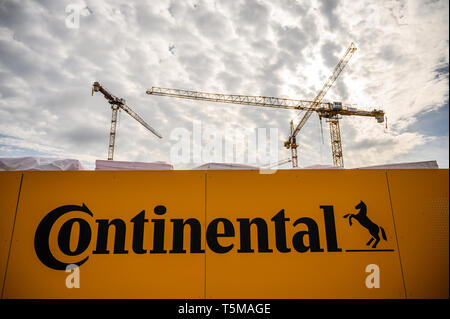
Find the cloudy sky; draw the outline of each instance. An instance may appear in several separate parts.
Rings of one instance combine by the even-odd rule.
[[[347,117],[340,121],[345,165],[348,168],[389,163],[437,160],[440,167],[449,168],[448,80],[449,76],[449,5],[448,0],[324,1],[264,0],[204,0],[102,1],[74,0],[62,1],[0,0],[0,157],[35,156],[51,156],[79,159],[86,168],[92,169],[96,159],[107,159],[111,109],[101,94],[91,95],[92,82],[98,81],[113,94],[126,100],[129,106],[163,135],[163,139],[157,138],[124,112],[119,115],[114,160],[171,162],[170,151],[178,141],[170,138],[176,128],[184,128],[191,132],[195,121],[223,136],[228,127],[247,129],[278,128],[279,159],[290,157],[283,145],[291,119],[298,119],[298,112],[255,107],[184,100],[146,95],[146,90],[154,86],[195,90],[208,92],[313,99],[351,42],[359,48],[324,99],[352,104],[362,109],[382,108],[387,114],[388,128],[371,118]],[[314,113],[299,134],[299,166],[332,164],[328,123],[322,122],[323,138],[319,118]],[[202,163],[175,164],[176,169],[191,168]],[[79,26],[75,16],[79,8]]]

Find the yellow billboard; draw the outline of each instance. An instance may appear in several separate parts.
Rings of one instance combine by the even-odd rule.
[[[223,247],[233,246],[229,253],[220,254],[207,250],[206,297],[211,298],[358,298],[404,298],[405,294],[386,179],[384,171],[358,171],[354,170],[338,171],[299,170],[295,171],[279,171],[275,174],[260,174],[251,171],[231,172],[227,171],[207,172],[207,224],[219,217],[228,218],[233,224],[229,231],[234,228],[236,235],[220,239]],[[380,288],[370,288],[366,287],[366,279],[370,274],[365,271],[369,265],[377,265],[380,273]],[[249,237],[250,244],[242,240],[243,233]]]
[[[449,298],[449,292],[449,179],[448,170],[389,170],[387,174],[399,244],[399,254],[401,258],[407,298]]]
[[[66,298],[251,299],[353,298],[364,299],[448,298],[448,170],[280,170],[273,174],[237,170],[233,171],[105,171],[0,173],[2,221],[1,269],[3,277],[2,298]]]
[[[173,234],[169,224],[171,219],[184,219],[186,215],[197,220],[203,226],[205,216],[204,173],[195,171],[123,172],[93,171],[89,172],[24,172],[21,192],[3,298],[204,298],[204,275],[205,259],[204,254],[184,254],[170,253]],[[65,271],[70,264],[79,264],[80,288],[67,288],[66,279],[71,273]],[[185,243],[189,244],[187,230]],[[154,232],[155,227],[161,231]]]

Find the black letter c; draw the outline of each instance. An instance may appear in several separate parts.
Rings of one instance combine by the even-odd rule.
[[[72,211],[79,211],[84,212],[93,217],[93,215],[84,203],[82,206],[74,205],[67,205],[59,207],[53,210],[44,217],[38,226],[36,230],[35,236],[34,243],[36,254],[39,259],[43,264],[52,269],[59,270],[65,270],[68,264],[61,262],[54,257],[51,252],[49,246],[49,236],[53,225],[56,221],[60,217],[65,214]],[[88,256],[86,258],[74,264],[79,266],[88,260]],[[90,228],[89,230],[89,236],[90,234]],[[78,252],[81,253],[82,251]]]

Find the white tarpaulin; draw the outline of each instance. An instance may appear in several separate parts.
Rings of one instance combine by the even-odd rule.
[[[303,167],[303,169],[343,169],[343,167],[336,166],[330,165],[313,165],[309,166]]]
[[[439,167],[436,160],[432,160],[434,161],[413,162],[407,163],[403,163],[387,164],[371,166],[357,168],[360,169],[428,169],[426,168],[433,169],[438,169]]]
[[[423,162],[415,162],[405,163],[387,164],[355,168],[358,169],[422,169],[426,168],[433,169],[439,168],[436,161],[425,161]],[[261,169],[257,167],[242,164],[228,163],[207,163],[194,168],[191,170],[229,170],[236,169],[234,170],[257,169]],[[329,165],[323,165],[317,164],[299,168],[286,168],[289,169],[343,169],[345,168],[337,166]],[[271,169],[277,169],[276,167]]]
[[[78,160],[72,159],[65,159],[46,157],[19,157],[15,158],[0,158],[0,171],[23,171],[28,170],[51,171],[56,171],[79,170],[84,170],[83,166]]]
[[[132,162],[122,161],[100,160],[96,160],[96,165],[95,170],[173,170],[173,165],[163,162],[149,162],[151,163],[143,162]]]
[[[227,163],[207,163],[194,168],[191,170],[228,170],[232,169],[237,170],[243,170],[247,169],[251,170],[253,169],[257,170],[260,168],[258,167],[241,164]]]

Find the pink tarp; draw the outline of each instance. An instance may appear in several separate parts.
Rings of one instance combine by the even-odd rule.
[[[173,170],[173,165],[163,162],[149,162],[151,163],[143,162],[132,162],[120,161],[100,160],[96,160],[96,165],[95,170]]]
[[[371,166],[363,167],[358,168],[360,169],[428,169],[438,169],[439,167],[437,163],[438,162],[434,160],[432,161],[415,162],[405,163],[386,164],[380,165]]]
[[[0,158],[0,171],[23,171],[27,170],[50,171],[56,171],[79,170],[84,170],[83,166],[78,160],[72,159],[66,159],[46,157],[14,157],[10,158]]]
[[[18,171],[31,170],[54,171],[81,170],[85,170],[80,161],[73,159],[66,159],[47,157],[14,157],[9,158],[0,158],[0,171]],[[95,170],[173,170],[173,165],[163,162],[133,162],[119,161],[97,160]],[[422,162],[398,163],[369,166],[356,168],[357,169],[439,169],[437,161],[424,161]],[[242,164],[230,163],[207,163],[194,168],[191,170],[259,170],[259,167]],[[294,169],[343,169],[343,168],[330,165],[313,165],[300,168]]]
[[[400,163],[392,164],[387,164],[371,166],[355,168],[356,169],[425,169],[423,168],[435,169],[439,168],[436,161],[425,161],[421,162]],[[254,170],[261,169],[258,167],[241,164],[231,163],[208,163],[196,167],[191,169],[194,170]],[[329,165],[323,165],[318,164],[299,168],[285,168],[288,169],[343,169],[345,168],[337,166]]]
[[[313,165],[309,166],[303,167],[303,169],[345,169],[342,167],[330,165]]]
[[[241,164],[229,163],[207,163],[191,169],[194,170],[228,170],[226,169],[243,170],[247,169],[251,170],[253,169],[257,170],[260,168],[258,167]]]

